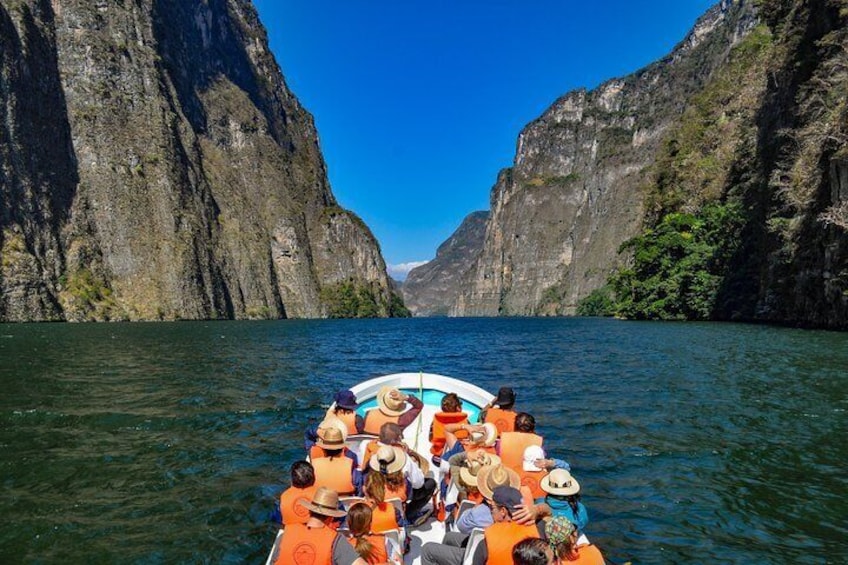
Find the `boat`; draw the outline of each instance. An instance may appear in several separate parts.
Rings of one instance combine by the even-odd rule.
[[[428,462],[430,458],[429,430],[435,413],[439,412],[442,397],[452,391],[461,398],[464,412],[468,413],[470,421],[475,422],[480,411],[494,399],[494,395],[477,386],[462,380],[438,374],[420,373],[399,373],[376,377],[351,387],[359,405],[356,413],[364,416],[366,411],[377,406],[376,397],[379,390],[385,386],[396,387],[406,394],[414,395],[423,401],[424,407],[416,420],[404,430],[404,442],[418,454],[420,462]],[[445,533],[445,524],[432,517],[419,527],[407,527],[407,534],[410,538],[409,551],[404,557],[404,565],[418,565],[421,561],[421,546],[428,542],[441,542]],[[348,447],[361,455],[363,443],[375,437],[367,434],[358,434],[347,437]],[[284,535],[284,530],[280,529],[265,565],[273,565],[273,557]],[[441,478],[437,467],[423,464],[428,467],[425,474],[435,479],[438,483]],[[468,555],[473,552],[473,544],[469,543]]]

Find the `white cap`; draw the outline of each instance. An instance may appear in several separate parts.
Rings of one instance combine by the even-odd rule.
[[[545,454],[542,448],[536,445],[531,445],[526,448],[523,454],[523,469],[526,471],[541,471],[541,469],[535,465],[535,461],[541,459],[545,459]]]

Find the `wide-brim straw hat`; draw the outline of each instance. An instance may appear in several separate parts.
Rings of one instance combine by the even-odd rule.
[[[340,450],[345,448],[345,434],[340,429],[333,425],[328,426],[330,427],[319,429],[318,439],[315,444],[319,447],[328,450]]]
[[[485,436],[482,445],[486,447],[490,447],[494,446],[498,438],[498,430],[497,426],[493,423],[484,423],[483,426],[485,430]]]
[[[404,401],[397,401],[391,398],[389,394],[394,391],[400,392],[396,387],[384,386],[377,392],[376,399],[380,411],[389,416],[396,416],[400,415],[404,412],[406,407]]]
[[[509,486],[518,489],[521,485],[521,481],[518,473],[502,464],[484,466],[477,474],[477,488],[484,497],[490,499],[492,498],[494,489],[500,486]]]
[[[329,428],[334,427],[342,432],[343,437],[346,442],[348,434],[348,427],[343,421],[334,415],[328,415],[318,424],[318,435],[321,436],[323,431]]]
[[[460,468],[460,479],[466,486],[477,486],[479,471],[486,466],[501,465],[501,459],[496,455],[486,453],[482,461],[474,460],[468,462],[468,465]]]
[[[576,494],[580,491],[580,486],[577,480],[566,469],[554,469],[547,475],[541,479],[540,484],[541,489],[547,493],[557,496],[570,496]]]
[[[307,502],[299,499],[297,503],[311,511],[324,516],[337,517],[341,517],[347,515],[344,510],[339,509],[339,498],[337,492],[326,487],[319,487],[316,491],[312,498],[311,502]]]
[[[400,448],[392,446],[381,446],[376,453],[372,455],[369,461],[369,466],[372,470],[381,471],[381,467],[385,464],[385,473],[389,474],[397,472],[403,469],[406,463],[406,453]]]

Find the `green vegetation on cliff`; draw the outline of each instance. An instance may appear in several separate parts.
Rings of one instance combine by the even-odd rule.
[[[387,300],[378,286],[361,283],[350,279],[326,287],[321,290],[320,297],[329,318],[360,318],[391,317],[411,317],[410,311],[404,306],[402,299],[392,292]]]

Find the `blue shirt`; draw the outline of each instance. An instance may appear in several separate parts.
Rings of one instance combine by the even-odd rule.
[[[484,504],[479,504],[473,508],[464,512],[459,518],[456,523],[459,532],[469,535],[474,528],[479,528],[484,529],[494,523],[490,508]]]

